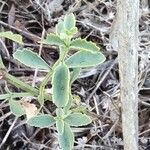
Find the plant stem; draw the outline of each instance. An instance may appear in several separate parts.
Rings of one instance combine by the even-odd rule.
[[[45,98],[44,93],[45,87],[48,82],[50,79],[52,74],[52,70],[50,70],[42,82],[40,86],[39,93],[39,98],[38,99],[41,105],[43,105],[44,101],[44,96]]]
[[[11,98],[9,97],[14,98],[25,97],[30,96],[34,96],[30,93],[25,92],[19,93],[18,93],[14,92],[16,93],[12,93],[2,94],[0,96],[0,100],[7,99]]]
[[[3,76],[3,80],[4,79],[11,84],[23,90],[24,91],[25,91],[33,95],[34,96],[38,96],[39,94],[39,90],[33,87],[28,84],[27,84],[13,76],[6,72],[5,70],[1,69],[0,72]],[[51,100],[51,95],[45,93],[44,96],[45,99],[47,100]]]
[[[26,91],[34,95],[36,95],[34,94],[38,95],[38,89],[34,88],[31,86],[27,84],[22,81],[18,80],[17,78],[13,76],[8,73],[6,73],[4,77],[8,82],[16,86],[17,87],[18,87],[24,90],[25,91]]]
[[[40,108],[42,108],[42,106],[44,103],[44,95],[43,95],[46,84],[48,83],[52,75],[54,70],[62,60],[63,62],[66,55],[69,50],[69,48],[67,47],[63,48],[65,47],[60,47],[60,57],[59,58],[55,63],[52,68],[48,73],[42,82],[40,86],[39,93],[38,101],[40,102],[41,106]]]
[[[13,76],[8,73],[7,72],[5,69],[5,67],[2,60],[1,55],[0,58],[0,75],[3,76],[4,79],[11,84],[31,94],[34,96],[39,96],[39,90],[33,87],[28,84],[27,84]],[[51,95],[49,94],[43,93],[44,97],[44,99],[49,100],[51,100]]]

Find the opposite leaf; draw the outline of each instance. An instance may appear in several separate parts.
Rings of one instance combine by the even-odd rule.
[[[70,48],[78,50],[88,51],[94,53],[99,51],[99,47],[97,47],[95,43],[87,41],[84,39],[76,39],[72,41],[70,47]]]
[[[62,120],[56,120],[56,127],[59,135],[60,133],[62,135],[64,131],[64,121]]]
[[[57,107],[56,112],[57,117],[60,117],[64,116],[64,110],[62,108],[58,108]]]
[[[18,117],[19,117],[25,114],[25,111],[22,106],[20,102],[21,101],[17,101],[12,99],[10,101],[9,99],[9,104],[11,112]]]
[[[28,49],[21,49],[20,51],[20,49],[16,51],[13,55],[13,57],[19,61],[27,66],[28,66],[32,68],[42,69],[49,70],[50,68],[48,64],[40,57],[35,53]]]
[[[68,104],[69,98],[69,89],[70,75],[68,67],[64,64],[61,64],[55,68],[52,78],[52,89],[53,95],[52,93],[53,104],[54,102],[57,107],[62,107],[66,106],[67,102]]]
[[[55,124],[56,121],[55,120],[51,115],[45,114],[41,114],[39,115],[38,115],[29,119],[27,122],[27,124],[29,124],[31,126],[43,128],[46,128],[51,126]]]
[[[72,29],[68,31],[67,29],[66,34],[71,37],[69,38],[72,38],[74,34],[76,34],[78,31],[79,30],[75,27],[73,28]]]
[[[0,37],[2,37],[7,38],[20,44],[23,44],[22,37],[21,35],[12,33],[11,31],[7,31],[5,32],[0,32]]]
[[[64,124],[64,131],[62,135],[59,134],[58,137],[59,143],[62,150],[72,150],[74,143],[74,135],[69,125],[68,124]]]
[[[105,60],[105,56],[101,53],[99,52],[95,53],[91,53],[87,51],[80,51],[76,53],[70,57],[66,60],[66,63],[69,68],[75,68],[90,67],[95,66],[104,62]]]
[[[67,115],[68,115],[72,112],[69,110],[71,108],[73,100],[74,100],[72,95],[70,91],[69,98],[69,100],[67,104],[64,108],[63,111],[64,109],[64,114]]]
[[[73,68],[73,71],[71,72],[70,83],[71,84],[77,79],[80,73],[81,69],[82,68]]]
[[[70,30],[75,27],[75,23],[76,23],[75,17],[73,13],[70,14],[66,15],[65,14],[64,21],[64,26],[66,30]]]
[[[54,34],[48,34],[46,38],[47,39],[42,40],[41,43],[46,44],[54,45],[59,46],[63,46],[66,44],[62,41],[64,40],[60,40],[62,39],[58,36]]]
[[[68,123],[70,126],[75,126],[75,127],[87,125],[91,123],[92,121],[89,116],[86,115],[81,113],[74,113],[72,114],[71,114],[67,117],[64,119],[64,122]]]
[[[62,33],[65,33],[63,23],[63,21],[60,21],[56,26],[56,34],[59,35]]]

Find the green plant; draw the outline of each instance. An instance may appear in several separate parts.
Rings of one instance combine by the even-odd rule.
[[[20,81],[6,72],[4,67],[1,61],[1,72],[3,72],[3,77],[4,79],[27,92],[24,93],[11,93],[8,89],[6,94],[1,95],[0,99],[9,99],[10,110],[17,116],[27,115],[27,123],[31,126],[43,128],[49,127],[55,124],[58,134],[58,139],[60,146],[63,150],[72,150],[74,143],[74,135],[70,127],[75,127],[87,125],[91,123],[92,121],[90,117],[84,113],[79,111],[75,111],[71,108],[74,102],[74,98],[71,92],[71,87],[72,83],[76,80],[80,72],[81,68],[95,66],[105,61],[105,57],[99,50],[95,43],[86,40],[81,38],[73,39],[73,37],[77,32],[75,16],[72,14],[70,14],[65,16],[64,20],[59,22],[56,26],[56,34],[48,34],[46,38],[40,41],[40,43],[54,45],[59,48],[59,58],[53,66],[49,66],[41,57],[27,48],[21,48],[16,51],[13,55],[13,57],[25,65],[30,67],[39,69],[48,70],[48,72],[46,76],[42,82],[39,88],[34,88]],[[54,116],[47,114],[42,113],[41,110],[45,100],[51,100],[56,106],[56,115]],[[34,105],[29,103],[25,105],[23,101],[16,101],[15,98],[20,97],[25,97],[32,95],[36,96],[41,108],[36,109]],[[19,43],[23,43],[19,35],[13,34],[11,32],[11,36],[7,36],[9,32],[5,33],[0,33],[0,37],[5,37],[13,40],[16,36],[20,38]],[[52,95],[46,94],[45,91],[45,85],[51,80],[52,88]],[[74,50],[78,51],[73,54],[74,55],[69,56],[69,51]]]

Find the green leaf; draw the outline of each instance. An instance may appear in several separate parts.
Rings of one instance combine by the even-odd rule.
[[[69,96],[69,89],[70,75],[68,67],[64,64],[61,64],[55,68],[52,78],[52,89],[53,95],[52,93],[53,104],[54,102],[57,107],[62,107],[66,106],[67,102],[68,104]]]
[[[99,47],[97,47],[95,43],[87,41],[88,40],[82,39],[78,38],[80,39],[76,39],[71,42],[70,47],[72,49],[80,50],[87,51],[94,53],[99,51]]]
[[[20,102],[21,101],[15,101],[17,100],[10,99],[9,102],[10,109],[13,114],[18,117],[19,117],[25,114],[25,111],[22,106]]]
[[[62,33],[65,33],[63,23],[63,21],[60,21],[56,26],[56,34],[59,35]]]
[[[60,117],[64,115],[64,112],[62,108],[57,108],[56,110],[56,114],[59,118]]]
[[[68,124],[64,124],[64,131],[62,135],[60,133],[58,136],[59,143],[62,150],[72,150],[74,143],[74,135],[69,125]]]
[[[70,14],[66,15],[65,14],[64,21],[64,26],[66,30],[70,30],[75,27],[75,23],[76,23],[75,17],[73,13]]]
[[[71,113],[71,111],[69,109],[71,108],[73,100],[74,100],[72,95],[70,91],[69,98],[69,100],[67,104],[64,108],[63,111],[64,109],[64,114],[67,115]]]
[[[75,68],[90,67],[95,66],[104,62],[106,58],[105,57],[101,52],[93,53],[92,53],[85,51],[80,51],[76,53],[70,57],[66,60],[66,63],[69,68]]]
[[[88,113],[86,106],[80,105],[82,106],[75,107],[77,108],[72,108],[71,111],[75,113],[80,113],[84,114]],[[75,98],[73,99],[76,99],[76,97],[75,96],[77,95],[74,96]]]
[[[77,31],[78,31],[76,27],[74,28],[70,29],[72,30],[67,30],[66,33],[67,37],[69,37],[71,39],[73,35],[77,33]]]
[[[75,126],[75,127],[87,125],[91,123],[92,121],[89,116],[86,115],[81,113],[73,113],[71,114],[67,117],[64,119],[64,122],[68,123],[70,126]]]
[[[71,35],[73,35],[77,33],[78,32],[78,28],[76,27],[73,28],[69,31]]]
[[[73,68],[73,71],[71,72],[70,83],[72,84],[78,77],[80,73],[81,69],[82,68]]]
[[[64,121],[62,120],[56,120],[56,126],[58,133],[58,134],[62,135],[64,131]]]
[[[31,126],[43,128],[46,128],[51,126],[55,124],[56,121],[55,121],[54,117],[48,114],[41,114],[39,115],[38,115],[29,119],[27,122],[27,124],[29,124]]]
[[[21,35],[12,33],[11,31],[7,31],[5,32],[0,32],[0,37],[7,38],[11,40],[20,44],[23,44],[22,37]]]
[[[60,40],[62,39],[58,36],[54,34],[48,34],[46,38],[47,39],[42,40],[41,43],[46,44],[54,45],[59,46],[64,46],[65,44],[63,40]]]
[[[66,32],[64,33],[65,32],[61,33],[60,32],[60,37],[65,43],[67,46],[69,39],[70,41],[70,39]]]
[[[50,68],[48,64],[39,56],[35,53],[28,49],[24,48],[25,49],[18,49],[13,55],[13,57],[19,61],[27,66],[32,67],[30,68],[35,68],[49,70]]]

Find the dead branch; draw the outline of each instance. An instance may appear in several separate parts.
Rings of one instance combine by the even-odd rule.
[[[116,27],[115,32],[113,32],[117,35],[112,36],[115,37],[114,41],[117,41],[118,57],[119,65],[119,69],[121,88],[120,86],[121,92],[122,114],[122,125],[123,131],[124,145],[124,149],[127,150],[138,150],[138,36],[139,28],[138,30],[139,22],[139,0],[117,0],[117,14],[115,23],[114,27]]]

